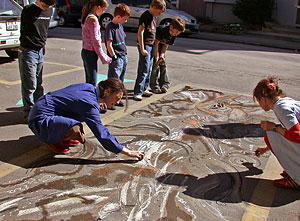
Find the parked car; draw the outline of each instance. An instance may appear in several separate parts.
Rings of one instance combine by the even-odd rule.
[[[6,53],[12,58],[17,58],[18,56],[18,49],[20,42],[19,43],[20,31],[20,23],[22,7],[14,1],[12,0],[1,0],[0,7],[0,50],[5,50]]]
[[[89,0],[56,0],[56,5],[58,13],[59,18],[60,17],[59,21],[59,25],[62,26],[64,26],[68,24],[80,24],[81,20],[82,9],[83,7]]]
[[[139,19],[143,12],[149,9],[152,0],[109,0],[109,6],[107,10],[101,15],[100,19],[100,23],[101,27],[105,29],[105,28],[111,21],[113,17],[115,6],[120,3],[124,3],[129,6],[131,11],[131,15],[127,22],[123,24],[124,27],[131,28],[138,28]],[[200,27],[198,23],[197,24],[197,19],[185,12],[178,10],[168,1],[165,2],[167,7],[166,11],[157,17],[157,25],[165,25],[169,24],[174,17],[178,16],[185,20],[186,24],[186,29],[185,33],[187,34],[195,32],[198,32]]]

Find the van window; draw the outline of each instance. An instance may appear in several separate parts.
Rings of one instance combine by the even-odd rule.
[[[17,8],[11,1],[7,0],[1,0],[0,5],[0,16],[20,16],[21,14],[21,9]]]
[[[147,8],[149,8],[152,1],[150,0],[136,0],[136,7]]]
[[[112,4],[116,4],[123,3],[129,6],[133,6],[133,0],[112,0]]]

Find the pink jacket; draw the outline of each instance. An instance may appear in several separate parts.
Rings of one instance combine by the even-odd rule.
[[[108,55],[103,52],[101,44],[101,37],[100,26],[98,22],[95,22],[85,21],[83,25],[82,23],[82,38],[83,46],[82,44],[83,49],[89,50],[91,51],[95,51],[103,64],[107,64],[111,63],[111,59],[112,60]]]

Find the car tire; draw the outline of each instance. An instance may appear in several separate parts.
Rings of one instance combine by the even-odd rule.
[[[59,15],[59,26],[65,26],[66,24],[66,16],[62,14],[63,15]]]
[[[11,58],[14,59],[18,58],[18,51],[16,50],[5,50],[6,54]]]
[[[170,25],[172,20],[170,19],[165,19],[161,21],[160,24],[161,26],[165,26]]]
[[[100,17],[100,21],[99,22],[102,29],[104,30],[111,21],[112,21],[113,17],[112,15],[108,14],[104,14]]]

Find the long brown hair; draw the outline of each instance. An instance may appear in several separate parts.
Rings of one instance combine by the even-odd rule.
[[[123,83],[120,79],[116,78],[108,78],[108,79],[104,81],[100,81],[98,84],[98,86],[100,90],[100,98],[103,98],[105,89],[106,90],[110,90],[110,92],[111,94],[121,92],[123,92],[123,98],[124,96],[126,100],[125,111],[126,111],[128,107],[128,96],[127,91]]]
[[[278,85],[277,80],[276,78],[271,76],[266,79],[261,80],[254,89],[253,92],[253,97],[254,101],[256,97],[257,100],[259,100],[263,97],[273,100],[277,97],[284,97],[285,95],[282,90]]]
[[[85,21],[87,16],[91,11],[94,6],[100,6],[101,8],[105,7],[106,9],[109,5],[107,1],[108,0],[91,0],[86,4],[85,5],[82,10],[81,23],[82,24],[84,24]]]

